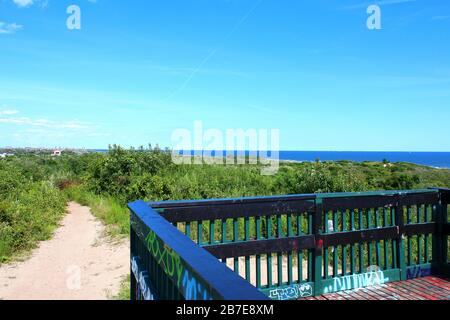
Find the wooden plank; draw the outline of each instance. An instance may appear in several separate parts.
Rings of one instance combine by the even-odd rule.
[[[314,200],[290,200],[288,201],[256,202],[254,203],[251,202],[214,204],[190,206],[185,206],[169,207],[161,209],[161,215],[170,222],[181,222],[203,220],[222,219],[246,217],[258,217],[268,215],[274,215],[293,214],[314,211]]]
[[[372,196],[366,196],[352,197],[352,196],[340,198],[324,198],[323,200],[324,210],[353,209],[361,208],[362,209],[368,208],[383,207],[391,207],[396,205],[399,199],[397,195],[374,195]]]
[[[386,227],[384,228],[370,229],[346,232],[335,233],[329,234],[324,234],[317,237],[322,239],[325,247],[331,246],[344,245],[365,242],[388,239],[395,239],[398,235],[398,227]]]
[[[151,208],[156,209],[163,209],[189,207],[219,206],[223,205],[244,204],[266,203],[295,201],[314,200],[316,199],[317,195],[313,194],[307,194],[301,195],[285,195],[277,196],[255,197],[229,198],[214,199],[192,200],[163,201],[161,202],[149,202],[148,204]]]
[[[311,249],[315,247],[315,237],[309,234],[308,236],[292,237],[276,239],[253,240],[214,245],[209,245],[203,246],[203,248],[218,258],[230,258],[260,254],[265,254],[269,252],[275,253],[282,252],[286,252],[294,250],[298,250]]]
[[[402,206],[411,206],[419,204],[423,204],[427,205],[432,204],[438,204],[439,202],[439,193],[435,192],[437,193],[423,193],[413,194],[403,195],[399,197],[399,205]]]
[[[407,236],[422,235],[435,233],[437,230],[437,224],[434,222],[429,222],[427,223],[409,224],[400,229],[401,233]]]
[[[439,297],[439,299],[450,299],[450,293],[449,289],[442,288],[442,287],[434,283],[427,281],[427,279],[423,278],[417,278],[419,279],[414,279],[410,281],[420,288],[425,292],[428,294],[433,295],[437,297]]]
[[[439,300],[440,298],[435,295],[431,294],[428,290],[426,291],[425,292],[424,288],[411,281],[404,281],[406,282],[401,282],[397,283],[398,286],[402,286],[417,296],[424,298],[426,300]]]

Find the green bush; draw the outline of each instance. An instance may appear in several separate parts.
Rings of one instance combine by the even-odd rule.
[[[28,250],[34,247],[37,241],[41,241],[49,239],[65,211],[66,199],[54,186],[47,182],[32,182],[21,186],[20,192],[10,194],[0,203],[0,263],[8,260],[15,254]]]

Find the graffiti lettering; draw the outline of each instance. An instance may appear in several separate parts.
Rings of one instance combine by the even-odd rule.
[[[303,284],[299,285],[295,285],[280,289],[275,289],[270,291],[269,297],[272,299],[277,300],[288,300],[309,297],[313,295],[313,289],[311,285],[309,284]]]
[[[147,236],[145,241],[148,249],[166,274],[175,279],[177,287],[182,291],[186,300],[212,300],[208,289],[203,286],[197,279],[189,274],[188,270],[185,270],[180,257],[176,252],[161,241],[153,231],[150,231]]]
[[[162,244],[159,240],[154,232],[150,231],[146,239],[147,247],[164,271],[167,274],[171,277],[176,279],[176,283],[180,288],[183,269],[179,255],[173,250],[167,246]]]
[[[332,284],[324,288],[324,293],[328,293],[346,290],[356,289],[373,286],[380,285],[385,283],[389,281],[389,278],[385,277],[383,271],[379,270],[370,270],[369,272],[362,274],[356,274],[342,277],[338,277],[334,278],[333,286]]]
[[[429,276],[431,275],[431,271],[430,267],[427,267],[415,266],[408,269],[407,270],[407,280],[412,279]]]
[[[133,257],[131,260],[131,268],[134,275],[139,286],[139,290],[142,295],[145,301],[146,300],[154,300],[154,297],[152,293],[148,284],[149,279],[148,274],[146,271],[142,271],[140,270],[138,260],[140,259],[137,257]],[[137,297],[139,299],[140,297],[141,296]]]
[[[198,282],[194,277],[190,277],[189,273],[187,270],[184,272],[183,283],[182,283],[185,293],[184,295],[186,300],[212,300],[211,296],[210,296],[208,291],[203,287],[201,283]]]

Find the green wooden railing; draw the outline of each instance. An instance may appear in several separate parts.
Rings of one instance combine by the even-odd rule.
[[[423,190],[325,194],[272,197],[150,203],[150,207],[174,226],[188,239],[211,254],[261,292],[273,299],[293,299],[369,286],[434,274],[448,275],[449,203],[450,191],[443,189],[427,189]]]

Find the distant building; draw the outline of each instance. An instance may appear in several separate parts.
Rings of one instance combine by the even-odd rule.
[[[54,150],[52,156],[61,156],[62,152],[61,150]]]
[[[0,156],[0,158],[5,158],[9,156],[13,156],[15,154],[5,153],[1,153]]]

